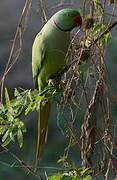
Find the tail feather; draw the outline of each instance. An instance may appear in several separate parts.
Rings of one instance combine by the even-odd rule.
[[[38,160],[39,160],[43,159],[42,158],[43,153],[44,145],[47,141],[48,126],[48,122],[50,110],[50,106],[51,104],[49,99],[43,106],[41,102],[40,105],[39,113],[38,126],[38,133],[37,142],[36,157],[36,163],[35,163],[37,167],[37,165]]]

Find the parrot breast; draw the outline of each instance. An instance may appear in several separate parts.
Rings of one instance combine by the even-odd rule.
[[[37,36],[34,43],[33,48],[33,52],[35,56],[36,53],[36,56],[34,58],[36,63],[33,64],[37,64],[35,66],[36,69],[38,67],[38,76],[38,82],[39,86],[42,86],[42,83],[44,87],[45,87],[47,80],[58,72],[65,66],[66,62],[66,56],[70,42],[70,33],[68,32],[64,32],[60,30],[55,26],[54,22],[50,19],[47,24],[43,27],[41,31]],[[41,53],[41,58],[40,56]],[[41,89],[43,89],[42,87]],[[37,77],[37,74],[36,75]]]

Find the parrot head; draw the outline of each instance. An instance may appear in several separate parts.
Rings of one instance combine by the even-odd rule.
[[[80,28],[82,25],[82,18],[80,14],[77,10],[71,9],[63,9],[59,11],[58,11],[52,18],[57,27],[63,31],[70,31],[75,27],[79,26]]]

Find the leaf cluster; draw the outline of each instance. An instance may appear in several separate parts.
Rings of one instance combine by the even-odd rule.
[[[55,175],[49,177],[49,180],[56,180],[54,179],[61,180],[92,180],[92,175],[91,177],[93,170],[92,172],[91,168],[79,167],[72,161],[64,156],[62,157],[58,160],[58,163],[62,163],[65,169],[63,173],[59,173]]]
[[[84,168],[79,168],[76,170],[67,171],[63,173],[59,173],[55,175],[49,177],[49,180],[92,180],[92,178],[90,174],[92,173],[91,169],[87,168],[86,168],[82,167]]]
[[[40,102],[43,102],[43,105],[47,100],[47,98],[49,98],[54,95],[55,97],[58,93],[55,88],[56,87],[50,86],[49,87],[45,87],[47,88],[42,92],[40,94],[38,90],[31,90],[17,89],[15,88],[14,94],[15,98],[14,99],[10,99],[10,98],[7,88],[5,88],[5,104],[0,104],[0,134],[2,137],[2,146],[6,146],[7,145],[12,141],[14,142],[16,138],[20,147],[20,149],[23,145],[23,135],[26,131],[26,128],[24,123],[21,119],[22,115],[26,116],[30,113],[34,111],[39,109],[39,106]]]

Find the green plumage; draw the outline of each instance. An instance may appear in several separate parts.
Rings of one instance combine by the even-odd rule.
[[[45,25],[42,29],[37,35],[34,41],[32,51],[32,70],[33,76],[35,83],[35,87],[39,89],[41,92],[45,88],[49,79],[58,72],[65,66],[66,62],[66,56],[70,42],[70,30],[71,30],[76,26],[81,25],[81,18],[79,12],[75,10],[69,9],[64,9],[55,14]],[[38,133],[37,152],[37,158],[41,159],[42,156],[43,146],[44,145],[47,133],[47,129],[48,119],[50,108],[50,103],[48,99],[48,101],[43,107],[41,103],[40,105],[38,129]],[[75,21],[78,19],[79,17],[79,23]]]
[[[42,91],[46,84],[46,82],[52,75],[57,73],[65,64],[65,58],[68,48],[70,41],[70,34],[69,32],[65,32],[58,29],[53,22],[54,21],[49,20],[48,22],[41,31],[36,37],[33,46],[32,57],[33,61],[32,64],[33,72],[33,76],[36,82],[38,82],[39,88]]]

